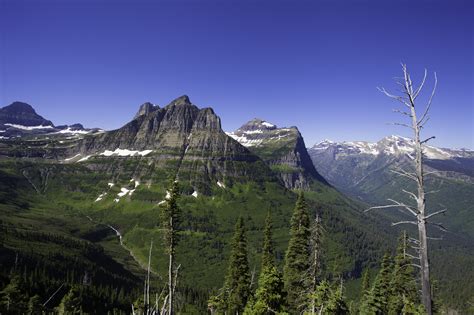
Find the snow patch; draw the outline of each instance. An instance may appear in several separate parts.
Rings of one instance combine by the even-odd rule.
[[[263,125],[269,128],[273,128],[277,126],[275,125],[274,125],[265,121],[263,121],[262,124]]]
[[[109,182],[108,185],[111,189],[115,184],[113,182]]]
[[[29,130],[46,129],[53,129],[53,126],[47,126],[49,125],[42,126],[44,125],[32,126],[27,126],[15,124],[7,123],[3,124],[17,129],[25,130]]]
[[[82,162],[87,160],[93,155],[89,155],[87,156],[82,158],[77,161],[78,162]]]
[[[74,159],[82,155],[80,154],[76,154],[75,156],[68,158],[67,158],[63,161],[69,161]]]
[[[118,148],[113,151],[107,150],[99,154],[105,156],[110,156],[115,155],[124,157],[125,156],[145,156],[152,152],[154,150],[145,150],[141,151],[124,149],[123,149]]]
[[[224,184],[219,181],[217,181],[217,185],[222,188],[226,188],[225,184]]]
[[[197,198],[198,196],[198,192],[196,191],[195,190],[192,194],[193,197]]]
[[[86,134],[90,133],[90,131],[82,130],[74,130],[69,127],[66,129],[61,130],[58,132],[56,133],[63,134]]]
[[[103,192],[105,193],[100,194],[94,202],[97,202],[102,200],[104,196],[105,197],[107,194],[107,192]]]

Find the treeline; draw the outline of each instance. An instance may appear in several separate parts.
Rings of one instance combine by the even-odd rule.
[[[418,287],[415,279],[413,266],[407,250],[408,240],[405,233],[400,241],[396,256],[385,255],[379,272],[374,281],[370,281],[368,269],[364,273],[360,301],[348,303],[345,298],[343,277],[324,278],[322,259],[324,255],[322,251],[324,239],[324,230],[321,219],[318,215],[311,220],[303,193],[300,193],[291,219],[290,240],[285,256],[283,271],[276,266],[272,234],[272,224],[270,215],[266,218],[260,276],[255,280],[255,273],[251,271],[248,260],[246,231],[242,217],[237,221],[232,242],[232,249],[228,264],[228,271],[222,288],[209,298],[208,307],[211,314],[368,314],[425,314],[419,300]]]

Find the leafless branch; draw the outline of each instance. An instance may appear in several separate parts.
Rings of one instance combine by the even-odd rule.
[[[412,115],[404,111],[403,111],[396,109],[391,110],[396,113],[399,113],[406,116],[411,117],[412,117]]]
[[[443,240],[443,237],[436,238],[434,237],[427,237],[427,239],[432,240]]]
[[[420,259],[420,257],[415,256],[408,253],[405,253],[405,257],[406,256],[413,259]]]
[[[417,212],[412,208],[414,207],[411,207],[403,203],[401,203],[395,200],[391,199],[387,199],[387,200],[392,202],[400,207],[402,207],[410,212],[412,215],[417,216]]]
[[[395,123],[386,123],[390,125],[402,126],[413,130],[414,128],[411,126],[407,124],[394,122]]]
[[[417,264],[412,264],[414,263],[410,264],[413,266],[421,269],[421,266]]]
[[[440,191],[441,190],[433,190],[431,191],[425,192],[425,195],[428,194],[436,193]]]
[[[435,213],[430,214],[424,218],[426,220],[430,218],[439,214],[445,213],[448,210],[446,209],[442,209],[442,210],[434,212]]]
[[[394,95],[386,91],[385,88],[383,88],[377,87],[378,90],[383,93],[387,96],[398,101],[402,103],[408,107],[410,107],[408,103],[406,102],[404,98],[400,96]]]
[[[400,221],[398,222],[393,223],[390,225],[394,226],[402,224],[412,224],[417,225],[417,222],[415,221]]]
[[[420,144],[424,144],[431,140],[437,138],[434,136],[432,136],[420,142]]]
[[[402,189],[402,191],[410,195],[410,197],[416,201],[418,200],[418,197],[413,193],[404,189]]]
[[[398,170],[392,170],[390,171],[401,176],[403,176],[415,181],[416,182],[418,181],[417,177],[413,174],[400,169]]]
[[[434,84],[432,92],[428,101],[428,103],[424,113],[421,118],[418,122],[417,124],[419,125],[422,124],[424,119],[426,118],[431,106],[433,97],[435,93],[437,86],[437,76],[435,71],[434,73],[435,82]]]
[[[427,75],[427,69],[425,68],[424,72],[424,76],[422,81],[420,85],[415,91],[413,95],[413,100],[415,100],[417,98],[421,91],[424,85]]]
[[[438,223],[428,222],[426,223],[434,226],[445,232],[449,231],[444,227],[442,223]]]

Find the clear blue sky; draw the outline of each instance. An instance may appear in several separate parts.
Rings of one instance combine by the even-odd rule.
[[[407,63],[415,79],[420,79],[424,67],[439,74],[439,88],[433,104],[432,117],[426,135],[437,135],[434,145],[474,148],[473,79],[474,6],[472,1],[380,1],[274,1],[204,1],[158,1],[31,0],[0,0],[0,107],[17,100],[28,102],[42,115],[57,124],[80,122],[89,127],[117,128],[131,119],[140,104],[147,100],[163,106],[178,95],[187,94],[198,107],[212,106],[222,119],[224,130],[234,130],[251,118],[260,117],[281,126],[298,125],[309,145],[325,138],[336,140],[376,140],[390,134],[407,134],[405,130],[385,124],[400,117],[390,111],[397,105],[376,90],[377,85],[395,89],[392,78],[400,74],[400,61]]]

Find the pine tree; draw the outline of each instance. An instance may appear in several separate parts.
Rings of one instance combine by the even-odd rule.
[[[296,312],[300,309],[305,306],[307,298],[307,283],[306,279],[310,261],[309,252],[310,226],[310,221],[306,202],[302,191],[299,195],[291,220],[290,239],[285,259],[284,276],[285,289],[288,294],[288,303],[291,311]]]
[[[176,276],[175,263],[176,247],[179,241],[178,236],[181,215],[181,211],[177,203],[179,196],[179,186],[177,180],[173,181],[170,193],[162,213],[162,227],[164,231],[164,240],[166,251],[169,256],[168,275],[168,305],[167,310],[168,314],[173,315],[174,313],[174,294],[175,288],[174,286],[175,282],[174,280]]]
[[[408,256],[407,249],[408,238],[406,232],[404,231],[399,240],[392,277],[390,285],[391,290],[389,300],[389,305],[388,314],[393,315],[400,314],[406,303],[408,303],[414,307],[418,307],[419,301],[417,291],[417,285],[414,276],[414,270],[412,266],[410,257]]]
[[[270,215],[268,213],[266,220],[264,234],[264,238],[262,258],[262,270],[258,282],[258,288],[255,295],[255,300],[248,303],[245,313],[254,315],[261,314],[274,314],[283,310],[285,297],[284,292],[284,284],[280,273],[275,265],[272,229],[272,223]]]
[[[388,299],[390,295],[391,290],[390,285],[392,264],[390,257],[387,253],[383,259],[380,270],[375,280],[375,282],[369,294],[363,302],[360,309],[360,314],[388,314]]]
[[[370,295],[371,285],[370,273],[369,268],[366,268],[363,273],[362,276],[362,280],[360,292],[359,308],[361,309],[362,305],[364,305],[367,301],[367,300]]]
[[[13,275],[9,283],[0,293],[1,301],[0,299],[1,310],[5,310],[7,314],[23,314],[27,309],[27,303],[28,299],[25,291],[26,291],[24,283],[22,277],[18,275]]]
[[[317,215],[311,226],[310,249],[310,254],[309,277],[308,281],[309,285],[309,290],[310,310],[311,314],[315,314],[316,308],[316,304],[314,298],[312,298],[319,282],[319,279],[321,271],[321,257],[322,245],[323,229],[320,216]]]
[[[343,296],[343,291],[342,282],[341,284],[331,290],[327,305],[327,308],[325,309],[324,314],[329,314],[338,315],[349,314],[349,310]]]
[[[273,225],[270,213],[268,213],[265,222],[264,237],[262,257],[262,271],[263,269],[264,271],[265,267],[270,267],[275,265],[275,254],[273,238]]]
[[[64,296],[58,308],[58,313],[62,315],[79,314],[83,313],[82,312],[82,295],[79,288],[76,286],[72,286],[68,293]]]
[[[27,314],[30,315],[37,314],[41,314],[42,312],[42,305],[40,299],[41,298],[37,295],[34,295],[29,299],[28,306]]]
[[[243,218],[241,216],[237,221],[232,242],[232,247],[227,274],[223,290],[223,296],[218,300],[217,307],[217,311],[227,311],[227,314],[233,314],[242,313],[247,302],[251,295],[250,280],[250,271],[247,254],[247,241]]]

